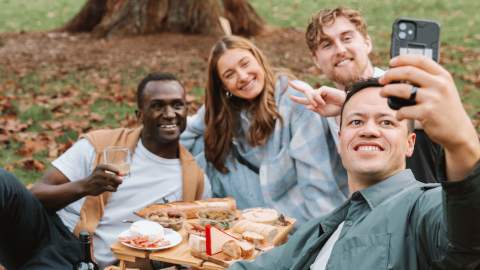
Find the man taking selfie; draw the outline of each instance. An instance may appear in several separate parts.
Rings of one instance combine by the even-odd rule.
[[[379,79],[358,82],[351,87],[341,110],[338,149],[347,172],[351,197],[341,206],[328,215],[311,221],[300,228],[286,244],[264,254],[252,262],[234,263],[230,269],[309,269],[313,270],[334,269],[346,270],[395,269],[478,269],[480,264],[480,145],[476,131],[464,109],[451,75],[435,62],[422,56],[408,56],[393,58],[389,64],[393,67]],[[427,134],[444,147],[449,180],[440,184],[425,184],[417,181],[411,171],[405,168],[405,158],[412,154],[416,136],[411,129],[412,120],[419,120],[423,125]],[[407,79],[419,86],[416,97],[417,104],[394,111],[387,104],[387,95],[408,98],[411,94],[413,86],[406,84],[390,84],[394,81],[402,81]],[[456,123],[456,129],[451,129],[451,123]]]

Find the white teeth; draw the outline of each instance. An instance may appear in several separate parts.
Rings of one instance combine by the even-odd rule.
[[[369,151],[367,152],[379,151],[381,150],[380,147],[376,146],[359,146],[358,149],[358,151]]]
[[[247,90],[252,86],[255,81],[256,80],[252,80],[245,85],[240,88],[242,90]]]
[[[159,127],[164,128],[174,128],[178,126],[174,124],[170,125],[162,125]]]
[[[340,66],[349,62],[350,62],[350,59],[345,59],[337,63],[337,66]]]

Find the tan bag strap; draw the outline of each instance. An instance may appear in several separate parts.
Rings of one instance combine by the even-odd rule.
[[[203,194],[204,186],[204,175],[202,169],[197,165],[196,161],[189,151],[181,145],[179,145],[179,156],[181,165],[182,177],[182,197],[183,201],[192,201],[201,199]],[[81,230],[86,230],[93,234],[97,226],[103,216],[105,207],[111,195],[111,192],[105,192],[97,196],[87,196],[83,205],[80,211],[80,218],[74,230],[74,234],[78,237]],[[101,160],[102,156],[102,152],[97,152],[97,154],[94,166],[96,166]]]
[[[187,149],[180,145],[179,148],[179,153],[182,169],[182,181],[183,185],[182,190],[182,201],[192,201],[201,199],[203,194],[204,186],[204,174],[194,158]]]

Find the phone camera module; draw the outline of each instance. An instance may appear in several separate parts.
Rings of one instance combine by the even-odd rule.
[[[398,37],[401,39],[405,39],[407,35],[406,32],[401,31],[401,32],[398,33]]]

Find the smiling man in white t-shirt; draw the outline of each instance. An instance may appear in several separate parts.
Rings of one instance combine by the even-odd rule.
[[[0,259],[14,268],[25,266],[32,268],[43,266],[51,270],[70,263],[80,256],[80,250],[75,246],[76,240],[71,232],[77,235],[80,230],[93,232],[94,254],[101,268],[116,261],[110,250],[110,245],[115,242],[118,234],[130,227],[122,220],[135,219],[134,212],[152,203],[179,200],[190,201],[210,196],[210,186],[208,181],[190,153],[179,144],[179,137],[185,128],[187,111],[184,88],[173,75],[165,73],[147,75],[138,86],[137,97],[138,104],[137,117],[141,126],[134,129],[121,129],[98,130],[81,136],[80,140],[61,156],[52,162],[52,167],[31,189],[37,200],[21,188],[15,192],[5,195],[7,201],[2,207],[13,209],[11,212],[29,213],[29,218],[21,216],[13,217],[19,219],[17,228],[5,228],[13,235],[18,235],[22,232],[29,232],[45,236],[30,237],[37,240],[19,248],[11,254],[28,254],[22,258],[8,255],[0,244]],[[129,147],[131,155],[131,164],[129,174],[121,176],[116,168],[102,164],[103,149],[110,146]],[[15,196],[19,197],[28,204],[26,205],[7,199]],[[0,217],[9,214],[0,212]],[[57,262],[60,257],[63,263]],[[10,190],[7,184],[5,190]]]

